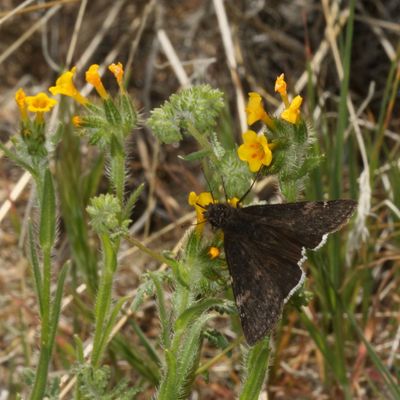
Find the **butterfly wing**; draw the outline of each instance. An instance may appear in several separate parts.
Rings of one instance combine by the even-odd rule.
[[[251,206],[238,210],[234,219],[224,227],[224,244],[226,259],[232,279],[233,292],[239,312],[241,323],[247,342],[251,345],[270,333],[280,318],[284,302],[297,290],[304,278],[304,274],[300,267],[303,260],[304,248],[316,248],[328,233],[338,230],[346,223],[354,211],[357,202],[349,200],[337,200],[326,202],[305,202],[255,206]]]
[[[330,201],[317,201],[288,203],[268,205],[258,205],[241,208],[241,210],[247,214],[259,217],[260,223],[264,223],[275,229],[282,229],[290,235],[294,235],[302,244],[306,249],[314,249],[320,245],[324,240],[327,234],[337,231],[346,224],[357,206],[357,202],[350,200],[334,200]]]
[[[224,244],[226,259],[232,279],[232,287],[244,334],[248,343],[252,345],[271,332],[280,318],[284,302],[297,288],[303,280],[303,272],[297,262],[302,258],[302,245],[292,238],[273,230],[262,224],[253,226],[252,234],[244,237],[228,230],[224,232]],[[268,237],[268,240],[259,240],[264,237]]]

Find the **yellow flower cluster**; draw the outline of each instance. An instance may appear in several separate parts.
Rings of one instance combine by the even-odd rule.
[[[43,122],[43,114],[50,111],[57,103],[57,101],[49,97],[45,93],[41,92],[33,96],[27,96],[22,88],[17,90],[15,96],[15,100],[19,109],[22,121],[25,123],[28,121],[28,111],[36,113],[36,122]]]
[[[59,94],[67,96],[72,98],[80,104],[85,105],[89,104],[89,100],[83,96],[81,94],[75,86],[73,79],[76,72],[76,67],[74,67],[69,71],[65,71],[56,81],[55,86],[50,87],[49,90],[53,95]],[[99,65],[93,63],[88,69],[85,74],[86,81],[90,84],[93,85],[97,92],[103,100],[107,100],[109,96],[101,80],[99,72]],[[124,71],[121,63],[113,63],[107,68],[112,72],[116,79],[122,93],[126,93],[123,84],[123,77]]]
[[[285,110],[280,115],[281,119],[293,124],[297,124],[300,120],[300,107],[302,103],[302,97],[298,95],[293,99],[291,103],[289,103],[287,92],[287,85],[284,78],[284,73],[277,77],[275,85],[275,92],[278,92],[280,94],[285,106]]]
[[[205,210],[207,205],[215,202],[210,192],[203,192],[198,195],[194,192],[190,192],[188,199],[188,203],[195,208],[197,220],[197,231],[200,232],[203,230],[204,226],[205,218],[203,214]]]
[[[254,130],[249,130],[242,134],[243,140],[243,144],[238,147],[238,155],[240,159],[247,162],[251,171],[256,172],[263,166],[269,166],[272,161],[272,151],[275,146],[275,143],[268,143],[268,139],[263,132],[257,134]],[[281,113],[280,118],[292,124],[297,124],[300,120],[300,107],[302,103],[302,97],[297,95],[290,104],[287,93],[287,86],[283,73],[276,78],[275,87],[275,91],[279,93],[285,106],[285,110]],[[274,121],[268,114],[264,108],[260,94],[250,91],[248,103],[246,108],[247,120],[248,126],[260,121],[264,122],[272,131],[276,128]]]

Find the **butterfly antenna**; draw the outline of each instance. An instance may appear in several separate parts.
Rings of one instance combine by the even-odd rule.
[[[206,181],[208,187],[213,201],[213,203],[215,203],[215,199],[213,193],[212,188],[208,179],[206,175],[202,166],[200,166],[200,168]],[[205,207],[200,206],[203,208]]]
[[[254,179],[252,183],[249,188],[239,200],[237,204],[240,204],[250,192],[252,189],[255,183],[258,179],[261,174],[263,167],[261,167],[258,171],[255,178]]]

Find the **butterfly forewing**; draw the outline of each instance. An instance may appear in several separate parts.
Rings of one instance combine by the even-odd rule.
[[[330,201],[316,201],[278,204],[270,205],[258,205],[246,207],[240,210],[253,216],[257,216],[259,223],[268,224],[273,229],[284,230],[294,234],[302,243],[302,245],[308,249],[313,249],[319,245],[323,239],[325,235],[337,231],[346,223],[353,213],[357,204],[354,200],[334,200]]]

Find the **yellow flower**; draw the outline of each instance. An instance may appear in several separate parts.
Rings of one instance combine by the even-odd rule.
[[[273,147],[273,145],[268,143],[266,136],[262,133],[258,134],[252,130],[248,130],[242,135],[244,143],[240,145],[237,151],[240,159],[248,162],[250,170],[254,172],[258,171],[261,167],[263,165],[267,166],[271,164],[272,158],[272,154],[271,150]]]
[[[272,120],[264,109],[261,96],[255,92],[249,92],[249,98],[248,103],[246,108],[247,120],[248,125],[251,125],[260,120],[261,120],[268,126],[272,128],[275,127]]]
[[[232,207],[237,208],[237,205],[239,201],[239,199],[240,198],[234,197],[230,199],[228,199],[228,202]]]
[[[86,81],[95,87],[96,90],[102,99],[104,100],[108,99],[109,95],[104,87],[102,82],[98,71],[100,65],[94,64],[89,67],[89,68],[86,72]]]
[[[289,104],[287,93],[287,86],[286,82],[284,78],[284,74],[282,73],[281,75],[277,77],[275,84],[275,92],[279,92],[281,96],[286,108],[288,108]]]
[[[220,255],[220,251],[219,248],[212,246],[211,246],[208,251],[208,254],[211,260],[215,259],[216,258]]]
[[[282,73],[281,75],[277,77],[275,84],[275,92],[279,92],[282,95],[286,95],[287,93],[287,85],[284,78],[284,74]]]
[[[108,69],[112,72],[116,79],[122,93],[126,92],[125,91],[125,89],[123,85],[123,78],[124,72],[122,63],[118,62],[117,64],[113,63],[110,65],[109,65]]]
[[[27,105],[30,112],[43,113],[48,112],[57,104],[56,100],[49,97],[48,97],[46,93],[41,92],[34,96],[27,96],[25,100]]]
[[[23,121],[26,121],[27,119],[27,110],[26,99],[26,95],[23,89],[21,88],[17,90],[17,91],[15,94],[15,100],[20,111],[21,117]]]
[[[196,207],[195,208],[197,220],[197,228],[198,232],[202,231],[204,227],[205,218],[203,214],[204,214],[205,209],[208,204],[214,203],[213,198],[210,192],[203,192],[198,195],[194,192],[190,192],[188,197],[188,201],[189,205]]]
[[[294,98],[290,104],[281,114],[281,118],[289,122],[290,123],[294,124],[298,123],[298,122],[300,118],[300,107],[302,103],[302,97],[298,95]]]
[[[76,67],[74,67],[69,71],[64,72],[56,81],[56,85],[49,88],[49,91],[54,95],[59,94],[71,97],[80,104],[84,105],[90,102],[86,98],[82,96],[76,88],[73,82],[73,77],[76,71]]]
[[[73,125],[77,128],[81,128],[82,126],[82,122],[83,122],[81,117],[77,115],[75,115],[74,117],[73,115],[72,121]]]

